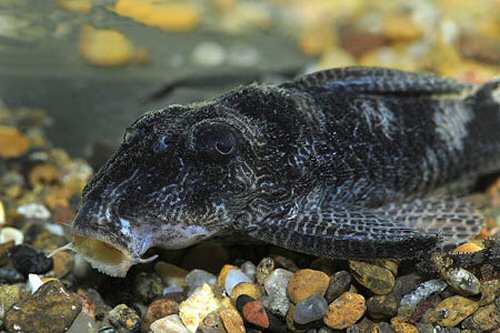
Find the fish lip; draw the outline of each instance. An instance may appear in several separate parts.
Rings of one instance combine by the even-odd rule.
[[[115,242],[110,241],[109,237],[107,237],[97,232],[90,231],[77,228],[73,228],[73,247],[83,259],[90,263],[92,267],[103,273],[113,277],[125,277],[130,267],[143,261],[140,256],[142,254],[133,253],[127,248]],[[103,245],[98,249],[102,251],[105,247],[109,248],[109,251],[110,256],[114,251],[118,251],[113,255],[119,256],[119,260],[106,260],[103,253],[95,252],[93,248],[90,248],[84,244],[88,244]]]

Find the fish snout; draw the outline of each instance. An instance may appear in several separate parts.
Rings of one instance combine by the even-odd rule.
[[[91,266],[108,275],[118,277],[124,277],[131,266],[138,263],[149,262],[155,258],[142,259],[141,257],[150,246],[140,237],[134,237],[135,232],[132,222],[113,213],[111,207],[104,207],[95,201],[85,201],[79,210],[72,224],[73,238],[73,247]]]

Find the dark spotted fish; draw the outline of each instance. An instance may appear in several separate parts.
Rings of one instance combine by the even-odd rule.
[[[184,106],[173,105],[162,110],[145,114],[127,130],[122,145],[85,188],[79,212],[72,226],[74,233],[73,247],[102,272],[123,277],[131,265],[150,260],[140,258],[150,248],[155,246],[167,249],[183,248],[210,237],[238,233],[287,248],[314,255],[349,259],[411,258],[433,249],[463,242],[480,230],[482,215],[464,197],[479,176],[500,169],[500,79],[478,87],[426,74],[416,74],[380,68],[353,67],[319,72],[275,86],[255,84],[238,88],[212,101]]]

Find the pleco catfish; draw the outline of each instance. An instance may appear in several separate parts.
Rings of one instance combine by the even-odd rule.
[[[112,276],[125,276],[131,265],[152,260],[141,258],[149,248],[180,249],[215,236],[241,234],[286,248],[319,256],[354,259],[399,258],[415,257],[436,248],[459,244],[478,232],[483,221],[481,215],[465,197],[479,176],[500,169],[500,79],[479,86],[465,84],[427,74],[416,74],[380,68],[351,67],[318,72],[278,85],[252,85],[238,88],[212,101],[183,106],[173,105],[159,111],[147,113],[127,129],[123,142],[113,156],[98,172],[84,190],[81,206],[72,225],[74,236],[72,246],[97,269]]]

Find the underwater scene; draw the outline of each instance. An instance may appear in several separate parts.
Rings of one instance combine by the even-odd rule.
[[[240,333],[250,332],[336,333],[500,333],[500,0],[393,0],[0,0],[0,333]]]

